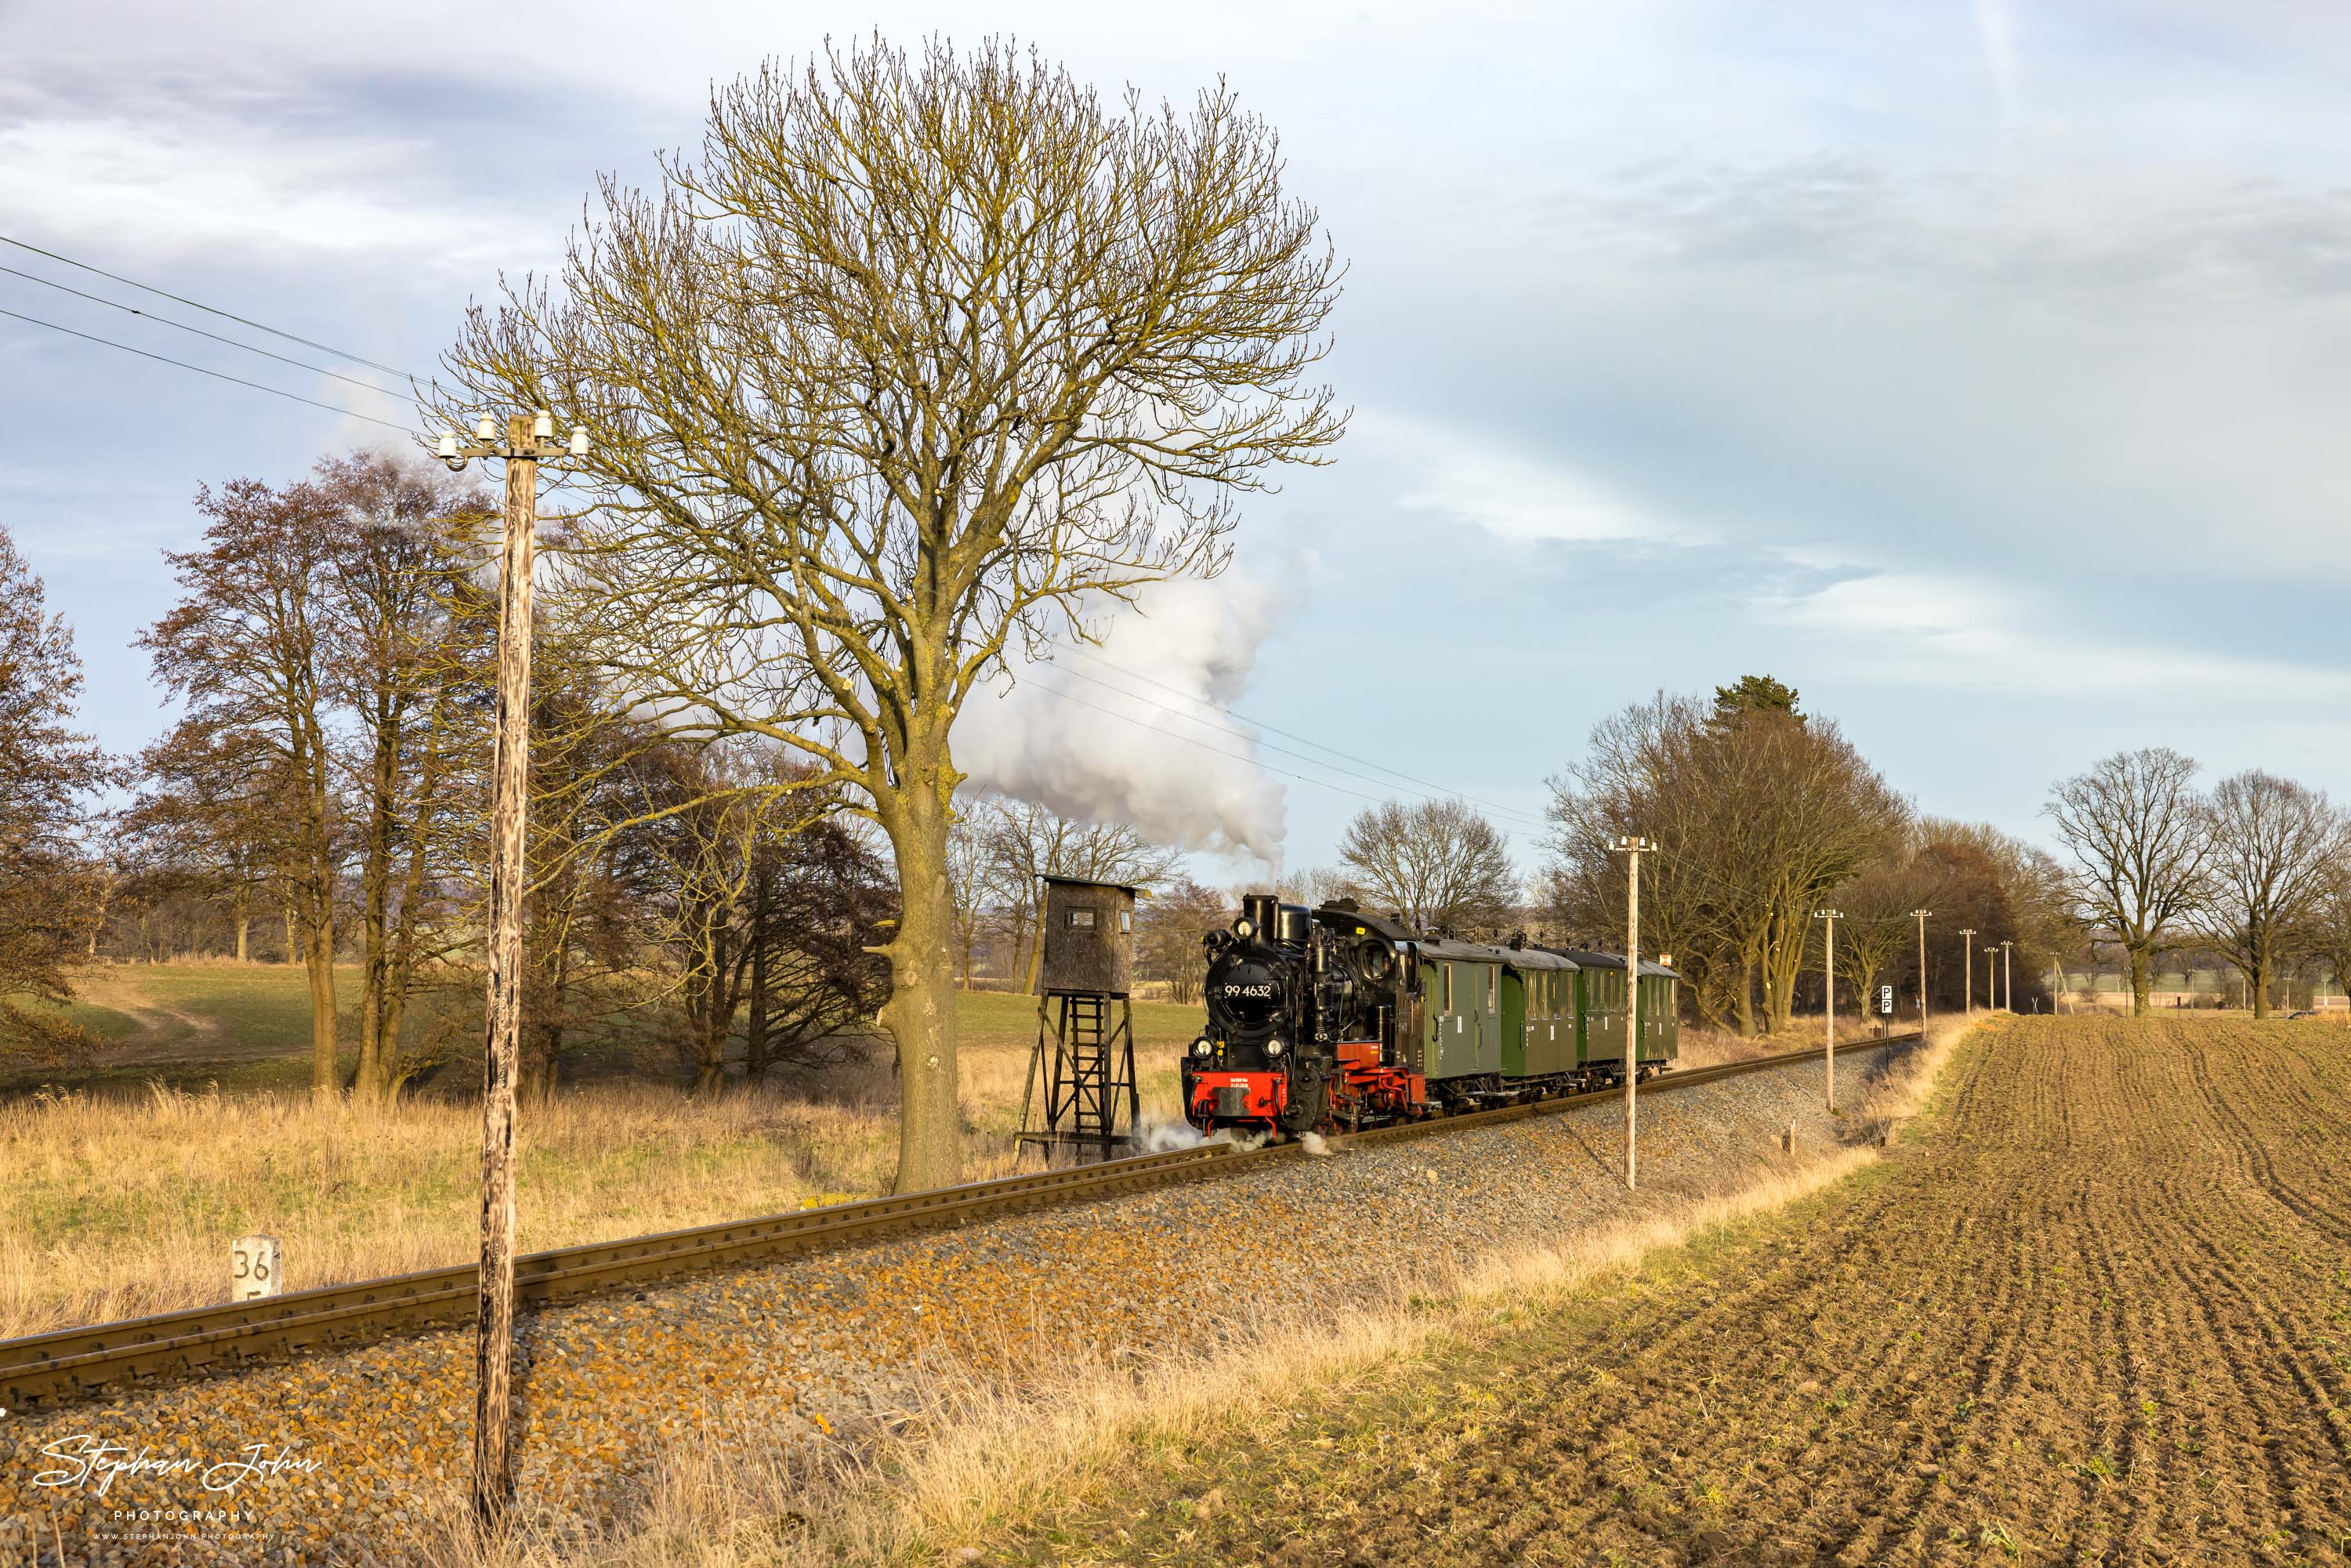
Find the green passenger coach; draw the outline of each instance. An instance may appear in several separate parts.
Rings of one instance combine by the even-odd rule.
[[[1678,974],[1664,966],[1646,960],[1641,964],[1637,1019],[1627,997],[1625,963],[1622,955],[1574,949],[1552,950],[1576,965],[1576,1066],[1591,1075],[1621,1081],[1629,1037],[1637,1026],[1639,1039],[1635,1056],[1644,1075],[1650,1075],[1678,1058]]]
[[[1415,944],[1421,981],[1417,1061],[1430,1095],[1455,1103],[1499,1103],[1621,1079],[1627,1039],[1638,1027],[1637,1061],[1646,1077],[1677,1057],[1677,975],[1660,965],[1643,963],[1637,1024],[1626,998],[1625,964],[1621,956],[1527,945],[1517,937],[1507,946],[1429,937]]]

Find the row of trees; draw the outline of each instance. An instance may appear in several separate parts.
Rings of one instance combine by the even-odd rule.
[[[2056,786],[2046,809],[2068,857],[2064,881],[2074,915],[2085,930],[2120,954],[2127,969],[2135,1013],[2147,1011],[2156,964],[2168,952],[2210,950],[2243,975],[2255,1015],[2268,1017],[2278,980],[2291,968],[2324,962],[2341,985],[2351,976],[2351,818],[2321,791],[2257,768],[2232,775],[2204,793],[2196,785],[2198,764],[2168,747],[2120,752]]]
[[[1750,1033],[1788,1027],[1815,911],[1831,894],[1873,872],[1915,881],[1924,845],[1910,841],[1910,811],[1833,723],[1801,712],[1794,691],[1765,677],[1750,677],[1707,700],[1662,695],[1597,727],[1585,758],[1552,781],[1550,858],[1545,876],[1548,915],[1559,929],[1593,945],[1619,946],[1625,925],[1626,860],[1611,848],[1620,836],[1644,835],[1660,847],[1643,865],[1643,924],[1654,950],[1671,954],[1697,1009],[1709,1020]],[[1875,942],[1846,946],[1884,960]]]
[[[1135,931],[1137,974],[1180,1001],[1195,1000],[1201,966],[1201,934],[1228,921],[1238,902],[1233,891],[1207,888],[1181,872],[1183,855],[1172,847],[1154,843],[1129,825],[1093,823],[1062,815],[1048,807],[984,792],[962,800],[949,836],[947,862],[960,980],[968,988],[983,958],[1011,988],[1033,990],[1041,956],[1037,921],[1040,877],[1061,876],[1134,885],[1144,891]],[[1280,896],[1313,904],[1347,895],[1382,911],[1395,911],[1418,929],[1496,937],[1524,920],[1520,886],[1503,832],[1462,801],[1431,800],[1410,806],[1391,802],[1366,808],[1346,826],[1336,866],[1291,873],[1276,883]]]
[[[247,959],[264,921],[284,933],[280,955],[308,970],[314,1089],[378,1108],[452,1057],[477,1028],[492,621],[485,564],[496,524],[483,495],[412,460],[360,453],[283,487],[244,479],[199,495],[203,547],[169,557],[183,596],[140,641],[183,716],[139,758],[110,761],[69,727],[78,673],[65,627],[43,614],[40,586],[0,534],[0,794],[18,816],[4,852],[18,887],[0,945],[8,1054],[53,1061],[92,1043],[62,1019],[70,962],[112,951],[210,946]],[[547,1094],[580,1048],[656,1033],[676,1041],[706,1087],[736,1059],[747,1077],[833,1051],[840,1030],[882,1005],[887,975],[870,949],[888,940],[896,892],[872,842],[822,795],[792,788],[808,768],[754,738],[691,745],[615,706],[556,603],[538,625],[527,925],[525,1092]],[[99,813],[97,789],[120,779],[136,793],[119,813]]]
[[[1955,1007],[1969,961],[1949,961],[1954,932],[1980,947],[2009,945],[2033,1006],[2043,1000],[2041,978],[2112,951],[2127,967],[2136,1011],[2147,1010],[2156,964],[2170,952],[2206,951],[2243,974],[2255,1012],[2265,1017],[2284,974],[2325,965],[2340,982],[2351,973],[2351,819],[2321,791],[2255,768],[2199,791],[2194,761],[2163,747],[2119,753],[2056,785],[2045,810],[2064,852],[2057,856],[1993,828],[1917,815],[1832,723],[1801,711],[1795,692],[1769,677],[1750,676],[1704,699],[1662,695],[1601,724],[1584,759],[1554,780],[1545,918],[1579,940],[1610,942],[1623,928],[1625,873],[1614,840],[1638,832],[1661,845],[1644,866],[1644,927],[1689,978],[1692,1003],[1707,1019],[1748,1031],[1784,1029],[1811,982],[1804,961],[1815,909],[1840,909],[1838,974],[1853,997],[1883,983]],[[1918,910],[1932,911],[1921,975]]]

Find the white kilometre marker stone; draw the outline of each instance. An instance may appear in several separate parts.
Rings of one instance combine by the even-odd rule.
[[[232,1252],[232,1301],[245,1301],[280,1294],[283,1289],[280,1239],[273,1235],[256,1235],[242,1237],[234,1243]]]

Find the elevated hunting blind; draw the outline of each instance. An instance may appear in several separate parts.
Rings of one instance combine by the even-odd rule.
[[[1140,1112],[1134,1059],[1130,993],[1134,963],[1134,925],[1138,887],[1049,875],[1041,879],[1039,1031],[1024,1092],[1020,1141],[1043,1149],[1049,1164],[1056,1149],[1068,1149],[1078,1157],[1106,1158],[1119,1146],[1133,1142]],[[1042,1084],[1042,1124],[1032,1124]],[[1125,1111],[1123,1134],[1120,1130],[1122,1103]]]

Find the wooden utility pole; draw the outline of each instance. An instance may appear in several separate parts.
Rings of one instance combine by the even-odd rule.
[[[1826,937],[1824,948],[1824,1056],[1826,1081],[1826,1108],[1832,1113],[1835,1111],[1834,1090],[1834,925],[1842,913],[1830,909],[1813,911],[1813,917],[1824,922]]]
[[[552,444],[552,416],[541,410],[536,419],[510,416],[500,446],[494,415],[483,414],[475,443],[461,446],[454,431],[442,438],[438,455],[454,471],[474,457],[501,458],[507,463],[500,578],[487,946],[475,1419],[472,1512],[477,1530],[493,1540],[505,1534],[513,1501],[512,1396],[515,1222],[516,1078],[519,1067],[532,616],[538,462],[566,451]],[[569,452],[585,455],[585,430],[575,429]]]
[[[528,422],[519,415],[508,419],[497,664],[486,1022],[473,1512],[485,1534],[503,1534],[512,1500],[511,1392],[513,1341],[515,1194],[515,1083],[518,1061],[527,807],[532,586],[535,560],[536,460],[521,454],[529,444]]]
[[[1626,1035],[1624,1051],[1625,1100],[1626,1132],[1625,1170],[1627,1190],[1637,1190],[1637,1083],[1640,1043],[1639,991],[1639,856],[1656,845],[1639,836],[1621,836],[1615,841],[1613,849],[1628,856],[1628,916],[1625,960],[1627,979]]]
[[[1976,933],[1975,928],[1961,928],[1960,933],[1963,938],[1963,1016],[1972,1016],[1972,973],[1971,969],[1972,951],[1971,938]]]
[[[1921,908],[1911,912],[1912,916],[1918,922],[1918,997],[1922,1040],[1928,1028],[1928,1003],[1927,951],[1925,922],[1932,915],[1931,911]]]
[[[1984,949],[1987,956],[1987,1012],[1999,1010],[1997,989],[1998,975],[1996,962],[2000,950],[1997,946],[1988,945]]]
[[[2008,1011],[2013,1012],[2012,970],[2012,939],[2004,939],[2000,945],[2001,952],[2002,989]]]

